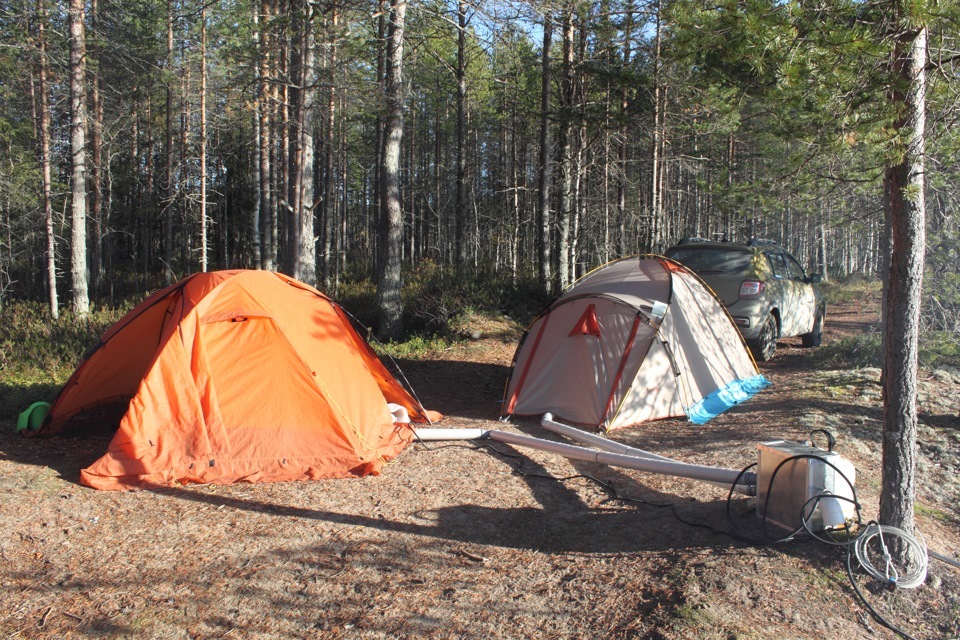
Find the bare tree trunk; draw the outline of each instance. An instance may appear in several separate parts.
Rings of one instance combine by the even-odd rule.
[[[382,187],[383,183],[383,155],[385,143],[385,129],[386,123],[383,109],[378,109],[375,124],[376,141],[372,201],[374,214],[377,218],[377,241],[373,243],[374,271],[378,281],[382,278],[384,267],[384,256],[381,251],[387,240],[384,234],[389,226],[379,218],[384,211]],[[382,93],[386,97],[386,85],[387,53],[386,49],[388,8],[387,0],[377,0],[378,11],[377,34],[377,83]]]
[[[654,48],[653,111],[654,120],[652,138],[651,175],[651,203],[649,226],[649,241],[644,249],[648,251],[655,251],[660,243],[660,229],[663,222],[664,211],[663,202],[662,154],[663,150],[663,104],[661,80],[661,70],[662,66],[661,49],[662,21],[659,12],[656,18],[656,28]]]
[[[255,59],[255,73],[257,85],[256,96],[254,100],[253,119],[254,135],[256,147],[256,158],[252,164],[253,174],[254,200],[251,218],[252,261],[255,269],[263,269],[263,262],[261,225],[261,212],[263,208],[263,194],[262,165],[264,160],[262,119],[265,106],[263,102],[263,50],[261,42],[260,21],[260,4],[257,0],[252,5],[252,37]]]
[[[177,197],[181,231],[179,244],[180,256],[179,265],[181,269],[192,269],[190,245],[192,238],[190,234],[186,233],[184,228],[188,219],[188,213],[191,203],[189,188],[191,184],[188,173],[192,114],[190,97],[191,93],[192,69],[191,65],[186,59],[188,55],[185,38],[181,43],[181,52],[182,68],[180,99],[180,133],[179,160],[175,174],[178,178]]]
[[[207,83],[206,36],[206,5],[201,8],[200,18],[201,26],[201,49],[200,53],[201,73],[200,100],[199,108],[200,112],[199,152],[200,192],[200,209],[199,213],[201,233],[200,245],[200,269],[202,273],[208,271],[208,228],[207,205],[207,112],[206,105]]]
[[[819,234],[819,248],[821,267],[821,274],[824,281],[829,281],[828,264],[828,252],[826,226],[826,220],[822,220],[820,225]]]
[[[560,189],[561,204],[558,219],[559,246],[558,257],[559,287],[564,290],[572,280],[571,257],[571,234],[575,206],[574,145],[574,81],[573,74],[574,52],[574,35],[573,6],[564,7],[562,35],[562,53],[563,61],[561,85],[561,117],[558,138],[558,153],[561,165],[562,182]]]
[[[144,186],[137,185],[138,193],[137,201],[141,211],[152,211],[155,203],[155,166],[153,161],[155,145],[152,122],[152,98],[147,94],[144,114],[141,121],[143,125],[143,138],[146,144],[143,153],[145,169]],[[138,218],[138,222],[142,229],[142,274],[144,287],[150,279],[149,275],[153,259],[153,221],[149,215],[143,215]],[[134,133],[133,150],[132,158],[139,162],[139,154],[137,150],[139,146],[137,133]]]
[[[880,505],[880,521],[912,533],[914,527],[915,474],[917,451],[917,389],[919,326],[925,247],[925,215],[924,178],[927,36],[926,27],[920,26],[899,35],[895,46],[893,69],[898,82],[892,93],[893,104],[903,107],[898,129],[904,152],[900,162],[886,171],[884,182],[891,225],[892,248],[885,310],[883,381],[884,416],[882,465],[883,471]],[[903,565],[910,565],[913,561],[902,544],[893,550]]]
[[[260,135],[258,152],[260,169],[260,216],[261,262],[259,266],[266,270],[273,270],[275,266],[276,251],[274,234],[276,210],[272,189],[272,173],[273,169],[272,148],[272,133],[273,121],[271,117],[274,108],[273,93],[268,81],[271,70],[272,50],[272,41],[268,27],[271,15],[269,2],[262,2],[263,20],[263,30],[260,37],[261,41],[260,71],[258,91],[260,111],[259,116],[259,125]]]
[[[510,172],[509,178],[510,182],[511,198],[509,208],[512,220],[510,258],[511,275],[513,283],[517,281],[519,266],[519,256],[521,248],[521,228],[523,217],[520,196],[522,186],[521,182],[525,177],[525,173],[522,169],[520,154],[519,125],[520,121],[518,104],[520,99],[514,95],[511,112],[510,149],[511,149],[509,162]]]
[[[553,289],[551,238],[551,227],[550,202],[552,174],[552,145],[550,131],[551,89],[551,67],[550,56],[552,36],[552,17],[545,13],[543,27],[540,132],[539,174],[540,173],[537,241],[538,255],[538,277],[542,288],[549,294]]]
[[[74,312],[79,316],[86,316],[89,312],[86,226],[87,205],[86,198],[86,162],[85,51],[84,0],[69,0],[70,66],[71,157],[72,161],[71,260],[73,295],[72,303]]]
[[[322,193],[324,231],[323,265],[323,282],[325,287],[331,287],[331,275],[335,268],[336,259],[335,254],[337,225],[336,220],[337,207],[334,200],[335,172],[335,144],[337,139],[336,112],[338,95],[336,79],[337,75],[338,54],[337,45],[339,37],[339,10],[336,6],[332,8],[331,22],[332,26],[329,44],[328,61],[330,82],[326,112],[326,125],[324,149],[324,177]]]
[[[467,4],[465,0],[458,0],[457,18],[458,34],[456,78],[457,82],[457,97],[456,101],[457,117],[456,196],[455,219],[455,263],[458,274],[462,275],[467,262],[465,231],[467,212],[467,178],[466,142],[467,134],[466,101],[466,52]]]
[[[382,247],[384,268],[377,285],[377,300],[380,311],[380,336],[385,339],[398,339],[403,333],[401,289],[401,259],[403,214],[400,189],[400,174],[401,144],[403,128],[403,82],[402,71],[406,0],[390,0],[389,25],[387,41],[385,97],[386,115],[384,131],[384,140],[381,195],[382,199],[382,210],[381,223],[386,244]]]
[[[90,185],[89,202],[89,216],[93,226],[91,237],[93,245],[91,255],[90,284],[95,296],[99,291],[102,276],[103,250],[102,246],[103,208],[103,130],[104,110],[100,91],[101,75],[99,70],[100,60],[99,46],[88,52],[87,57],[92,66],[90,81],[90,106],[93,118],[90,130],[90,164],[89,181]],[[90,6],[95,41],[99,41],[99,13],[97,0],[92,0]]]
[[[174,188],[173,147],[174,143],[173,122],[173,99],[175,78],[173,70],[174,62],[174,0],[167,0],[167,71],[166,96],[165,151],[164,182],[163,223],[164,227],[163,246],[164,280],[166,286],[172,284],[174,276],[172,267],[173,259],[173,224]]]
[[[627,245],[626,241],[627,233],[627,193],[629,165],[628,147],[630,128],[628,124],[629,98],[628,88],[625,82],[621,87],[620,94],[620,116],[622,124],[620,128],[620,139],[618,143],[617,164],[617,225],[616,256],[621,257],[627,254]],[[632,48],[634,23],[632,2],[628,2],[626,12],[624,27],[624,38],[623,65],[624,69],[630,68],[632,61]]]
[[[43,0],[37,0],[40,112],[40,148],[42,180],[42,194],[47,245],[47,279],[49,312],[53,319],[59,318],[56,266],[56,239],[54,227],[51,188],[52,181],[51,172],[51,113],[49,100],[47,46],[45,30],[47,17]]]
[[[314,228],[314,130],[317,74],[315,59],[313,12],[311,3],[305,2],[302,7],[298,55],[299,77],[297,91],[297,139],[294,159],[294,168],[290,176],[295,176],[293,207],[295,226],[294,232],[296,236],[294,277],[310,285],[316,285],[316,248]]]
[[[291,274],[296,270],[295,253],[297,227],[294,210],[291,204],[291,188],[294,178],[291,174],[296,137],[291,137],[291,120],[293,116],[291,107],[296,89],[290,86],[296,73],[292,56],[291,35],[282,33],[278,38],[280,42],[278,53],[278,77],[288,79],[278,87],[279,97],[277,103],[279,113],[277,126],[279,147],[276,168],[278,172],[278,191],[282,196],[282,202],[278,209],[278,221],[280,225],[278,239],[278,254],[279,262],[286,273]]]

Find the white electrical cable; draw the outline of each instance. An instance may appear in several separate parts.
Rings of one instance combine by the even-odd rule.
[[[923,541],[898,528],[887,525],[881,525],[870,523],[862,535],[857,538],[854,549],[857,560],[867,573],[876,579],[892,584],[900,588],[916,588],[925,582],[927,572],[928,556],[926,546]],[[900,537],[913,553],[917,565],[907,574],[900,576],[892,564],[884,537]],[[875,567],[868,557],[867,546],[871,539],[878,536],[886,566],[885,571],[881,571]]]

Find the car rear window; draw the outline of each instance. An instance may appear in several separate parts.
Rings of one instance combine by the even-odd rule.
[[[684,248],[676,248],[668,251],[667,256],[683,264],[699,274],[718,273],[736,273],[746,271],[750,265],[753,256],[752,252],[726,249]]]

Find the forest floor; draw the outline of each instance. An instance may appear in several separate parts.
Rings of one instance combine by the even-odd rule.
[[[857,601],[846,574],[844,551],[811,541],[754,546],[729,535],[733,530],[757,532],[757,519],[747,499],[735,498],[728,520],[726,491],[708,484],[617,469],[501,446],[414,444],[378,477],[346,480],[184,488],[158,491],[99,492],[78,485],[79,471],[105,450],[104,440],[20,439],[8,423],[0,424],[0,632],[7,638],[598,638],[894,638]],[[881,407],[878,369],[818,371],[798,340],[784,340],[774,361],[760,366],[774,386],[702,427],[672,419],[612,433],[613,439],[686,461],[739,469],[756,461],[756,443],[777,439],[805,441],[813,429],[827,428],[837,436],[837,450],[855,464],[857,488],[866,520],[877,516],[881,470]],[[482,336],[425,360],[400,363],[425,405],[447,415],[443,426],[509,429],[544,436],[535,421],[500,424],[499,403],[518,334],[506,320],[475,327]],[[960,371],[922,372],[917,524],[931,550],[953,558],[960,556]],[[880,590],[855,566],[858,584],[879,612],[915,638],[960,636],[960,569],[932,559],[927,583],[918,589]],[[824,343],[875,329],[875,300],[830,309]],[[591,477],[612,485],[622,502]]]

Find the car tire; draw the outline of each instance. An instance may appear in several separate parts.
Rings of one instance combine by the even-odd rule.
[[[803,347],[808,348],[818,347],[821,345],[825,318],[825,312],[822,308],[817,311],[813,327],[811,332],[806,334],[801,334],[802,344]]]
[[[776,351],[776,345],[778,334],[778,324],[775,316],[771,312],[762,326],[758,336],[752,345],[752,350],[756,359],[765,362],[773,358]]]

